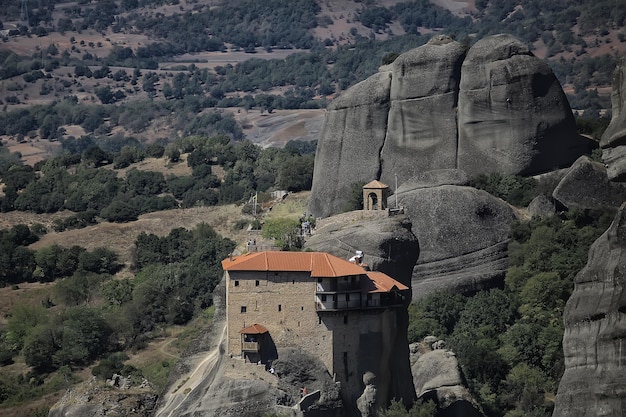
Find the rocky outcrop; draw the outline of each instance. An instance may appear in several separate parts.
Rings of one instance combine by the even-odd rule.
[[[513,210],[507,203],[483,191],[469,187],[456,185],[440,185],[429,187],[425,185],[421,188],[407,187],[407,192],[400,188],[398,194],[400,205],[406,208],[407,216],[411,219],[413,232],[420,243],[420,256],[412,274],[413,300],[440,290],[469,293],[493,286],[495,280],[502,278],[508,266],[507,250],[510,225],[516,218]]]
[[[576,276],[574,291],[566,305],[564,313],[565,332],[563,342],[565,358],[565,371],[559,385],[553,417],[564,417],[569,416],[586,417],[599,415],[613,417],[626,416],[626,375],[621,367],[626,363],[626,256],[626,203],[619,210],[611,226],[591,247],[587,264]]]
[[[544,62],[532,55],[523,43],[509,35],[498,35],[482,39],[466,52],[462,45],[444,36],[437,36],[429,43],[399,56],[392,65],[351,88],[329,106],[325,126],[318,143],[309,213],[317,217],[326,217],[342,211],[350,197],[352,183],[366,183],[375,178],[389,184],[395,183],[396,175],[401,184],[419,174],[436,169],[462,169],[469,175],[497,172],[509,174],[530,175],[569,165],[593,146],[593,142],[582,138],[576,133],[575,122],[565,96],[557,80]]]
[[[467,387],[459,365],[454,353],[444,348],[432,348],[437,342],[431,344],[426,340],[422,343],[415,343],[410,346],[411,357],[410,358],[412,375],[417,397],[424,400],[431,400],[436,403],[439,411],[436,415],[450,416],[482,417],[483,413]]]
[[[533,55],[525,44],[509,35],[504,34],[487,37],[478,41],[469,50],[462,66],[458,107],[458,167],[472,176],[482,173],[496,172],[505,174],[526,175],[539,173],[569,165],[589,148],[590,143],[577,134],[573,115],[565,95],[558,81],[546,63]]]
[[[567,208],[589,209],[616,208],[620,206],[623,201],[626,201],[626,189],[622,184],[609,181],[607,174],[607,170],[603,164],[592,161],[589,157],[583,156],[574,163],[560,182],[552,194],[554,198]]]
[[[154,388],[146,381],[137,386],[130,383],[130,378],[123,378],[117,375],[115,381],[101,382],[94,378],[67,391],[64,395],[49,411],[48,417],[85,417],[108,416],[151,417],[155,411],[158,396]]]
[[[363,383],[365,387],[361,396],[357,400],[357,407],[362,417],[369,417],[376,416],[377,409],[381,407],[377,400],[376,379],[374,373],[368,372],[363,375]]]
[[[613,86],[611,98],[612,104],[612,116],[611,121],[604,133],[601,139],[600,145],[603,150],[603,160],[608,166],[608,176],[611,180],[626,181],[626,56],[623,56],[613,76]]]
[[[411,284],[412,271],[420,251],[418,241],[412,230],[411,222],[407,217],[402,215],[389,217],[385,211],[371,212],[355,211],[336,216],[337,221],[326,221],[327,225],[318,226],[316,232],[306,241],[305,248],[315,251],[327,252],[339,257],[346,258],[352,257],[357,250],[363,251],[364,257],[363,262],[373,270],[381,271],[408,286]],[[360,216],[364,213],[371,213],[376,215],[365,220]]]

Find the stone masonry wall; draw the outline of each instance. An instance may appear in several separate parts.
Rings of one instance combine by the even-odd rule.
[[[284,272],[230,271],[227,287],[228,354],[241,355],[241,337],[239,331],[243,328],[257,323],[267,328],[272,339],[277,347],[293,347],[306,350],[320,358],[329,370],[333,370],[332,351],[332,333],[319,318],[316,311],[315,302],[316,281],[310,277],[309,272]],[[246,306],[246,313],[241,312],[241,306]],[[238,280],[238,286],[234,285]]]

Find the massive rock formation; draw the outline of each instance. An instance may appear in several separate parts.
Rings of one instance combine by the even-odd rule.
[[[318,144],[309,213],[318,217],[325,217],[342,211],[350,197],[350,186],[354,183],[366,183],[375,178],[391,185],[397,176],[401,183],[419,174],[435,169],[462,169],[472,176],[480,173],[535,174],[570,165],[575,159],[589,150],[592,144],[576,134],[574,119],[565,96],[557,80],[544,62],[533,56],[525,45],[510,35],[499,35],[481,39],[466,54],[461,44],[443,36],[437,36],[427,44],[403,54],[396,59],[390,71],[388,67],[351,88],[329,106],[325,126]]]
[[[626,55],[621,60],[619,65],[614,73],[612,94],[611,98],[612,104],[612,118],[608,127],[602,137],[600,145],[603,150],[603,160],[608,166],[608,177],[613,180],[626,181]]]
[[[417,173],[444,168],[456,167],[457,149],[456,108],[458,95],[461,64],[465,55],[465,50],[461,44],[445,36],[435,36],[428,44],[400,55],[393,63],[390,94],[391,106],[389,110],[386,137],[380,158],[382,162],[381,180],[389,184],[397,173],[400,182],[409,179]]]
[[[626,270],[626,203],[618,212],[611,226],[591,247],[587,264],[576,276],[574,292],[568,301],[564,312],[565,332],[563,343],[565,358],[565,371],[559,385],[553,417],[563,417],[570,416],[585,417],[597,415],[619,417],[626,415],[626,373],[623,372],[622,365],[626,364]]]
[[[318,191],[313,193],[309,203],[313,213],[322,212],[326,215],[343,211],[349,197],[352,183],[366,179],[370,180],[379,176],[380,172],[379,154],[385,139],[389,106],[389,95],[391,80],[391,73],[387,71],[378,73],[354,86],[329,105],[323,130],[317,148],[317,155],[323,154],[324,158],[316,156],[312,188]]]
[[[587,265],[576,275],[574,290],[566,305],[564,313],[565,332],[563,342],[565,361],[565,371],[559,385],[553,417],[577,416],[584,417],[599,415],[613,417],[626,415],[626,376],[621,367],[626,361],[626,311],[626,203],[622,203],[610,227],[590,248]],[[592,170],[587,167],[579,177],[596,178],[595,182],[600,184],[604,191],[600,193],[602,200],[615,204],[625,200],[624,189],[620,187],[626,179],[626,56],[621,62],[614,76],[612,99],[613,113],[611,123],[602,137],[603,159],[608,167],[606,171],[596,165]],[[622,183],[607,183],[607,174],[609,179]],[[579,198],[589,202],[579,191]],[[584,176],[585,170],[593,173]],[[569,201],[573,201],[578,197],[574,195]]]
[[[420,244],[420,257],[414,269],[412,278],[413,300],[440,290],[469,293],[494,286],[494,280],[502,278],[508,267],[507,248],[510,225],[516,218],[512,208],[508,204],[484,191],[465,186],[441,184],[443,179],[435,180],[437,174],[431,172],[426,176],[436,185],[428,187],[428,181],[412,180],[406,183],[411,185],[399,187],[397,196],[401,206],[405,208],[412,222],[412,229]],[[450,171],[443,171],[444,177],[451,177]]]
[[[570,164],[586,150],[585,142],[576,132],[575,121],[566,97],[558,81],[546,63],[533,55],[525,44],[509,35],[497,35],[482,39],[470,48],[462,66],[458,108],[459,141],[458,148],[458,167],[471,175],[494,172],[521,175],[535,174]]]
[[[339,257],[346,258],[352,257],[357,250],[363,251],[364,257],[363,262],[373,270],[381,271],[410,287],[412,271],[420,252],[418,240],[412,231],[411,221],[405,216],[396,216],[388,217],[386,212],[380,211],[356,211],[342,214],[325,220],[317,225],[316,231],[305,243],[306,249],[327,252]]]

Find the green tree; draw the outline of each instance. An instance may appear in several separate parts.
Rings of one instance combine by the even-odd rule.
[[[412,407],[407,410],[401,401],[392,400],[390,406],[386,409],[381,409],[378,413],[380,417],[434,417],[437,412],[437,406],[432,400],[426,401],[420,400],[416,401]]]
[[[56,299],[67,306],[76,306],[81,304],[90,303],[94,297],[98,292],[101,282],[108,277],[92,273],[86,273],[82,272],[63,279],[56,282],[54,291],[56,295]]]
[[[284,218],[274,218],[265,220],[261,233],[264,238],[270,239],[274,239],[276,245],[283,250],[288,250],[300,248],[302,244],[300,234],[300,224],[299,220]]]
[[[106,207],[101,211],[100,215],[105,219],[112,222],[124,222],[133,221],[137,219],[138,214],[138,210],[131,205],[120,200],[114,200],[111,204]]]
[[[8,320],[6,340],[12,350],[17,352],[23,348],[25,338],[38,326],[47,323],[48,319],[48,311],[41,306],[22,304],[17,304],[12,308],[10,316]]]

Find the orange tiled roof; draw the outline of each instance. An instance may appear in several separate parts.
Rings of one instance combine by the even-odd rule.
[[[368,271],[367,275],[371,282],[374,284],[375,288],[373,288],[368,291],[373,293],[378,292],[389,292],[395,287],[398,291],[408,290],[408,287],[385,274],[381,272],[375,271]]]
[[[252,325],[238,331],[242,334],[263,334],[268,332],[268,330],[263,326],[256,323]]]
[[[310,272],[312,277],[316,278],[327,277],[339,277],[355,275],[361,275],[365,273],[363,268],[355,264],[327,253],[319,252],[290,252],[269,251],[265,252],[256,252],[225,259],[222,262],[223,269],[229,271],[263,271],[284,272],[291,271]]]

